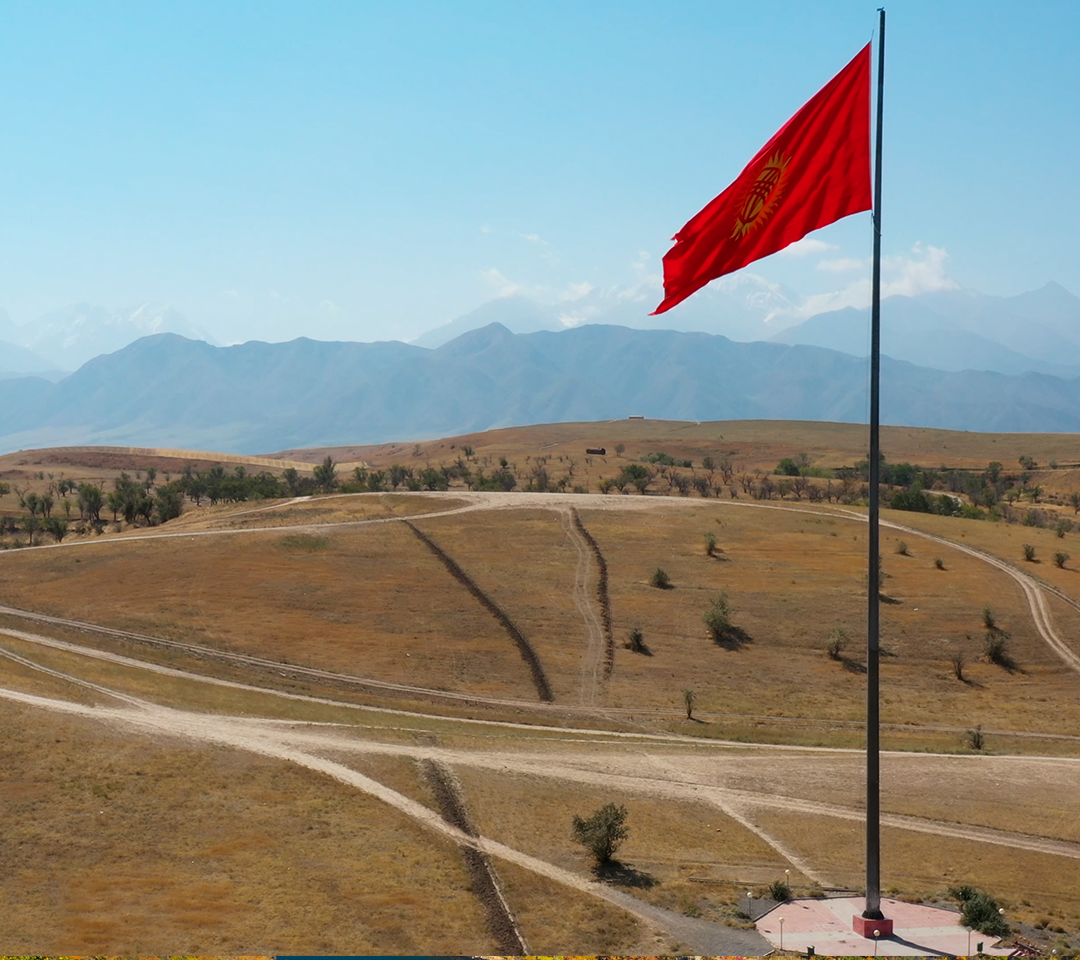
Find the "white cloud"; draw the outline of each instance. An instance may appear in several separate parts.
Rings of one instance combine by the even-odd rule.
[[[916,243],[912,249],[913,257],[899,256],[885,257],[882,262],[883,271],[892,275],[882,286],[882,296],[899,295],[911,296],[940,290],[957,289],[959,285],[944,271],[949,257],[944,249],[928,245],[924,248],[921,243]]]
[[[913,296],[938,290],[957,289],[959,285],[945,272],[949,254],[942,248],[916,243],[909,253],[884,257],[882,261],[882,296],[904,295]],[[863,310],[869,306],[872,292],[870,278],[864,277],[850,283],[842,289],[806,297],[794,310],[781,312],[795,322],[816,314],[851,307]],[[833,261],[823,261],[819,268],[827,271],[840,272],[845,269],[866,268],[866,261],[839,259]],[[822,266],[826,263],[835,263],[836,267]]]
[[[811,237],[804,237],[780,251],[781,256],[802,257],[829,253],[838,250],[839,246]]]
[[[489,234],[493,232],[491,227],[487,224],[482,224],[480,227],[480,232],[484,234]]]
[[[593,285],[586,281],[576,283],[570,283],[565,290],[560,293],[558,299],[565,302],[572,301],[576,301],[586,296],[594,289]]]
[[[531,243],[546,246],[550,244],[537,234],[533,233],[525,234],[527,233],[520,233],[519,236],[523,239]]]
[[[865,260],[853,258],[834,258],[820,261],[816,266],[816,270],[827,272],[846,272],[858,269],[865,269],[867,265]]]
[[[495,297],[508,297],[526,291],[524,286],[507,278],[496,267],[480,271],[481,280],[494,292]]]
[[[341,308],[329,299],[323,299],[320,303],[320,307],[327,315],[334,316],[340,313]]]

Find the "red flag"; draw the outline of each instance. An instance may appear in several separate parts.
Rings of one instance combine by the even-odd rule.
[[[733,183],[688,222],[674,237],[675,244],[663,258],[665,298],[653,315],[670,309],[712,280],[780,250],[818,228],[871,207],[870,162],[870,44],[809,101],[763,147]]]

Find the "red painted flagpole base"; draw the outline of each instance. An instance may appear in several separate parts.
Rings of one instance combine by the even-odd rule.
[[[863,937],[873,940],[877,932],[877,939],[893,936],[893,919],[871,919],[856,914],[853,918],[853,931]]]

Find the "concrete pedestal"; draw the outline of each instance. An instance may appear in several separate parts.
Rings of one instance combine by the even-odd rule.
[[[893,920],[889,919],[874,920],[856,914],[852,920],[854,932],[865,938],[873,940],[890,937],[893,933]]]

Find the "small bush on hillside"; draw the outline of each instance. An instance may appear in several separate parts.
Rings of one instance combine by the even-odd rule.
[[[1065,564],[1071,556],[1068,553],[1059,551],[1053,555],[1053,559],[1056,566],[1063,569]]]
[[[1005,635],[1001,633],[988,633],[985,646],[985,655],[988,661],[997,665],[1007,668],[1012,667],[1012,662],[1007,652],[1007,640]]]
[[[670,589],[672,585],[669,575],[661,568],[657,566],[650,578],[650,585],[659,589]]]
[[[1032,562],[1035,560],[1036,549],[1034,545],[1028,544],[1023,544],[1022,548],[1025,561]]]
[[[687,718],[688,720],[692,719],[693,708],[696,701],[696,695],[693,690],[687,689],[683,691],[683,701]]]
[[[897,545],[896,552],[901,555],[908,556],[909,554],[909,550],[908,546],[904,540],[900,540]]]
[[[788,902],[791,898],[791,892],[788,883],[784,880],[773,880],[769,887],[769,898],[777,902]]]
[[[573,839],[587,848],[593,855],[598,866],[603,866],[610,862],[622,841],[628,837],[629,831],[625,824],[629,811],[623,806],[609,803],[596,810],[588,819],[575,815],[572,819],[572,829]]]
[[[717,642],[724,641],[731,629],[731,608],[726,592],[721,591],[713,600],[709,608],[703,616],[703,620],[713,640]]]
[[[980,892],[974,887],[966,884],[948,888],[948,895],[962,904],[975,896]]]
[[[934,559],[934,565],[936,569],[941,570],[945,570],[944,561],[940,557]]]
[[[848,634],[844,628],[838,626],[830,633],[826,649],[829,658],[839,662],[842,658],[841,651],[849,640]]]
[[[1069,532],[1073,529],[1073,521],[1066,519],[1060,519],[1055,527],[1055,532],[1058,538],[1064,538],[1065,534]]]
[[[996,617],[991,607],[985,606],[982,610],[982,618],[984,626],[987,630],[994,631],[997,629],[996,621]]]
[[[989,936],[1004,937],[1010,932],[1010,927],[999,911],[999,905],[995,898],[981,891],[975,891],[972,895],[961,901],[961,924]]]
[[[716,552],[717,538],[715,532],[709,530],[704,534],[705,548],[707,556],[714,556]]]
[[[974,728],[967,731],[966,737],[968,745],[971,749],[979,751],[983,750],[985,746],[985,738],[981,730],[981,725],[976,725]]]
[[[963,653],[959,651],[952,656],[951,662],[954,674],[957,679],[962,682],[966,682],[964,674],[965,660]]]
[[[647,653],[648,651],[644,641],[643,632],[639,627],[634,627],[628,633],[624,646],[633,652],[638,653]]]

